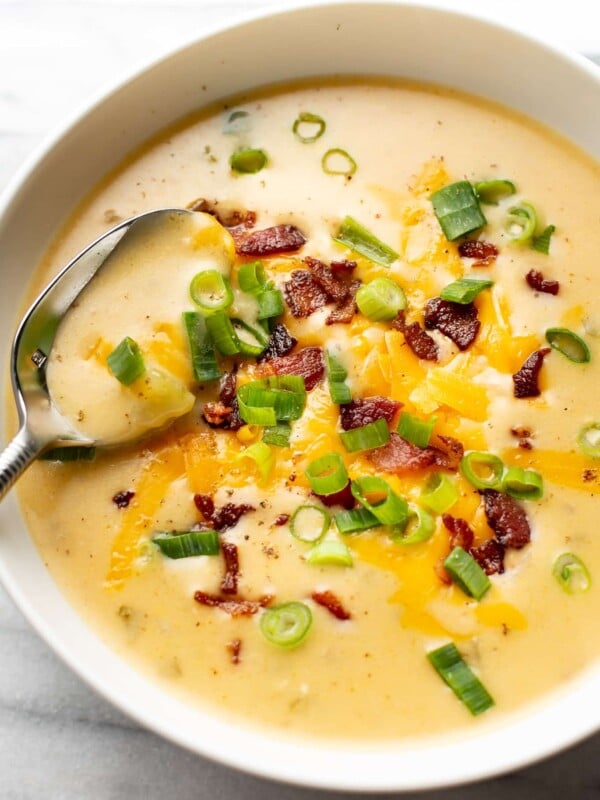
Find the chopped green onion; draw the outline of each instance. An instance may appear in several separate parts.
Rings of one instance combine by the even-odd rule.
[[[348,547],[344,543],[337,541],[322,541],[311,549],[306,555],[306,563],[317,566],[332,566],[353,567],[353,561],[351,553]]]
[[[235,110],[230,113],[223,128],[223,133],[227,135],[237,135],[249,131],[250,127],[250,116],[249,112],[242,110]]]
[[[267,480],[275,463],[275,455],[269,446],[262,441],[260,441],[251,445],[237,455],[236,460],[248,458],[254,461],[259,471],[260,476],[263,481]]]
[[[461,547],[455,547],[444,561],[443,565],[455,584],[468,595],[480,601],[491,587],[491,583],[488,577],[473,557]]]
[[[487,221],[480,208],[478,200],[472,185],[467,181],[460,181],[448,185],[433,193],[430,198],[434,211],[444,234],[449,241],[453,241],[486,225]]]
[[[504,471],[504,465],[500,458],[490,453],[486,452],[472,451],[464,456],[460,463],[460,469],[465,478],[477,489],[483,490],[488,489],[493,489],[500,490]]]
[[[258,320],[264,320],[279,316],[284,313],[285,307],[282,292],[278,289],[270,287],[265,289],[256,295],[259,307],[258,314]]]
[[[379,520],[367,509],[363,507],[349,510],[343,510],[335,514],[334,521],[340,534],[346,535],[361,532],[373,528],[382,526]]]
[[[475,183],[475,192],[481,203],[492,205],[498,205],[500,200],[516,193],[516,187],[512,181],[504,179],[492,179]]]
[[[184,325],[187,333],[191,356],[194,378],[198,383],[211,382],[221,377],[221,371],[218,365],[216,355],[214,343],[207,329],[203,316],[199,312],[189,311],[182,314]]]
[[[287,423],[281,422],[274,426],[265,428],[262,440],[265,444],[281,447],[288,447],[291,431],[291,426]]]
[[[330,396],[333,403],[338,404],[344,404],[349,403],[352,399],[350,388],[345,382],[348,373],[339,360],[328,351],[326,351],[326,357],[328,380]]]
[[[459,493],[455,485],[445,473],[434,473],[428,480],[423,491],[420,496],[420,502],[432,511],[438,514],[444,513],[452,507],[458,499]]]
[[[349,479],[345,465],[340,454],[335,452],[331,452],[312,461],[305,470],[305,474],[313,492],[318,495],[323,496],[334,494],[342,490],[347,486]]]
[[[205,318],[205,323],[208,331],[218,351],[223,355],[234,355],[240,352],[240,343],[232,322],[228,316],[223,312],[216,311]]]
[[[330,381],[329,386],[330,396],[333,403],[339,405],[350,403],[352,399],[351,391],[348,385],[344,382],[334,382]]]
[[[208,269],[196,274],[190,283],[190,295],[192,300],[206,315],[216,311],[224,311],[232,305],[234,298],[229,281],[218,270]]]
[[[255,174],[262,170],[268,163],[268,158],[266,153],[261,149],[248,148],[239,150],[233,153],[230,158],[230,165],[232,171],[243,174]]]
[[[306,400],[306,392],[303,378],[299,376],[288,375],[274,376],[244,384],[237,389],[237,396],[240,416],[245,422],[256,425],[275,426],[278,421],[286,421],[298,419],[303,413]]]
[[[39,456],[39,460],[60,462],[91,461],[95,460],[96,454],[96,448],[84,446],[74,446],[70,447],[58,447],[47,450]]]
[[[163,533],[157,534],[152,540],[160,549],[162,553],[171,559],[177,559],[198,556],[207,556],[219,554],[219,537],[217,531],[211,530],[209,531],[198,531]]]
[[[600,422],[593,422],[584,426],[580,432],[577,441],[580,448],[585,455],[594,458],[600,458]]]
[[[376,476],[364,476],[352,481],[351,488],[353,496],[384,525],[404,526],[408,520],[409,510],[406,500],[396,494],[385,480]]]
[[[261,327],[253,328],[242,320],[233,317],[231,321],[238,339],[239,345],[239,352],[244,355],[255,356],[259,356],[266,348],[270,339]]]
[[[493,285],[493,281],[485,279],[477,279],[462,278],[444,287],[440,293],[440,297],[445,300],[462,304],[466,304],[471,303],[480,292]]]
[[[321,540],[328,530],[330,526],[331,518],[329,513],[324,509],[312,504],[306,504],[298,507],[294,513],[289,523],[290,531],[295,538],[306,543],[315,543]]]
[[[532,239],[531,246],[534,250],[543,254],[547,254],[549,253],[551,237],[557,228],[553,225],[548,225],[542,232],[542,233]]]
[[[569,594],[578,594],[586,592],[591,587],[591,577],[587,568],[578,556],[571,553],[563,553],[555,561],[553,567],[553,574],[563,590]]]
[[[494,705],[494,700],[478,678],[464,660],[453,642],[426,654],[428,659],[436,671],[458,698],[474,716],[479,715]]]
[[[106,360],[109,370],[117,380],[125,386],[129,386],[137,379],[143,375],[146,369],[144,360],[139,347],[137,343],[129,337],[125,337],[113,351],[108,356]]]
[[[332,148],[325,152],[322,158],[321,163],[322,168],[325,173],[331,175],[342,175],[348,177],[354,175],[357,170],[357,162],[352,158],[348,152],[340,148]],[[337,162],[339,168],[334,168]]]
[[[338,359],[328,351],[326,351],[326,358],[328,378],[332,382],[343,382],[348,377],[348,372]]]
[[[534,235],[537,225],[537,214],[535,209],[529,202],[522,202],[520,205],[509,208],[505,227],[514,242],[521,243],[528,243]]]
[[[389,266],[399,258],[398,253],[375,237],[370,231],[350,216],[346,216],[342,222],[337,234],[333,239],[338,243],[344,245],[374,262],[384,266]]]
[[[543,480],[541,475],[537,472],[533,470],[526,470],[522,468],[513,466],[507,469],[502,481],[502,491],[509,495],[518,499],[527,500],[539,500],[543,495]]]
[[[385,419],[380,419],[372,423],[340,433],[340,438],[346,450],[351,453],[374,449],[383,445],[389,440],[390,436],[388,425]]]
[[[266,609],[260,619],[260,629],[264,637],[271,643],[286,648],[292,648],[298,646],[306,637],[312,625],[312,612],[307,605],[296,601]]]
[[[295,136],[303,143],[313,143],[319,139],[324,133],[326,129],[326,124],[323,118],[316,114],[309,112],[301,112],[292,125],[292,130]],[[304,135],[301,130],[305,131]]]
[[[403,411],[401,414],[397,431],[400,436],[407,441],[423,449],[429,445],[433,429],[437,421],[437,416],[433,416],[429,420],[424,421],[411,414]]]
[[[391,320],[396,318],[399,311],[405,309],[407,305],[406,297],[401,287],[393,280],[383,277],[379,277],[360,287],[356,294],[356,302],[361,312],[369,319],[373,321]]]
[[[239,287],[243,291],[254,295],[264,290],[267,280],[263,262],[259,261],[253,261],[240,266],[237,274]]]
[[[424,542],[430,539],[434,535],[436,524],[434,518],[429,512],[418,506],[415,505],[410,507],[407,523],[392,531],[392,537],[395,542],[404,545],[410,545]]]
[[[545,336],[548,343],[551,347],[559,352],[571,361],[575,363],[588,363],[591,359],[590,351],[585,341],[571,330],[564,328],[551,328],[546,331]]]

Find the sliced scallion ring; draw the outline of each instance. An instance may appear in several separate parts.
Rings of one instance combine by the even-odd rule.
[[[361,451],[374,449],[383,445],[389,440],[390,436],[388,425],[385,419],[380,419],[372,423],[340,433],[340,438],[347,452],[352,453]]]
[[[367,509],[363,507],[349,510],[343,510],[335,514],[334,521],[340,534],[347,535],[364,531],[376,527],[380,527],[382,523]]]
[[[351,486],[352,494],[359,503],[370,512],[384,525],[397,526],[402,529],[406,524],[409,514],[409,509],[407,501],[395,493],[386,481],[379,477],[367,475],[352,481]]]
[[[224,311],[232,305],[234,296],[228,279],[215,269],[208,269],[196,274],[190,283],[190,296],[192,300],[205,315],[218,311]]]
[[[340,454],[335,452],[331,452],[312,461],[304,471],[313,492],[318,495],[323,496],[334,494],[342,490],[347,486],[349,479],[345,465]]]
[[[333,403],[338,404],[346,404],[353,400],[349,386],[345,383],[348,373],[339,360],[331,353],[327,350],[326,355],[327,374],[330,396]]]
[[[263,262],[259,261],[253,261],[240,266],[237,274],[239,287],[243,291],[255,295],[262,291],[265,287],[267,280]]]
[[[590,351],[585,341],[571,330],[564,328],[551,328],[546,331],[545,336],[546,340],[551,347],[559,352],[571,361],[575,363],[588,363],[591,359]]]
[[[326,540],[318,543],[307,553],[305,558],[307,563],[316,566],[330,566],[353,567],[353,562],[352,555],[348,547],[343,542]]]
[[[221,371],[218,365],[214,343],[206,325],[203,315],[194,311],[187,311],[182,314],[183,323],[187,333],[194,376],[195,380],[199,383],[209,382],[219,379],[221,375]]]
[[[579,433],[577,441],[580,448],[584,454],[592,458],[600,459],[600,422],[591,422],[584,426]]]
[[[303,642],[312,626],[312,612],[307,605],[296,601],[269,608],[262,613],[259,625],[262,634],[269,642],[283,648],[294,648]]]
[[[542,233],[532,239],[531,246],[536,251],[546,255],[549,253],[551,238],[557,228],[553,225],[548,225],[542,232]]]
[[[164,555],[171,559],[178,559],[199,556],[206,556],[217,555],[220,549],[219,542],[219,535],[215,530],[209,531],[196,531],[161,533],[154,536],[152,540],[159,548]]]
[[[129,386],[136,380],[143,375],[146,369],[144,360],[138,344],[131,337],[125,337],[113,351],[108,356],[106,360],[107,365],[110,371],[117,380],[125,386]]]
[[[274,426],[265,428],[262,440],[265,444],[281,447],[288,447],[291,433],[291,428],[290,423],[280,422]]]
[[[266,320],[282,315],[285,309],[282,292],[280,290],[267,285],[264,290],[256,295],[259,307],[258,312],[258,320]]]
[[[461,547],[455,547],[444,561],[443,565],[455,584],[468,595],[480,601],[491,587],[491,583],[488,577],[474,558]]]
[[[234,355],[240,352],[240,344],[236,332],[230,319],[224,312],[217,311],[205,317],[205,324],[215,346],[222,355]]]
[[[444,287],[440,293],[440,297],[445,300],[462,304],[466,304],[470,303],[484,290],[493,286],[493,281],[486,279],[478,279],[462,278]]]
[[[537,225],[537,213],[533,205],[525,201],[508,209],[505,229],[515,243],[527,243],[531,241],[535,233]]]
[[[444,234],[449,241],[453,241],[486,225],[487,221],[480,208],[479,201],[471,183],[467,181],[459,181],[443,187],[431,195],[430,199],[436,216]]]
[[[254,174],[259,172],[268,165],[268,157],[265,151],[261,149],[251,148],[239,149],[231,155],[230,160],[231,171],[241,174]]]
[[[262,328],[258,327],[254,328],[240,319],[232,318],[231,322],[236,333],[239,344],[239,353],[255,357],[260,355],[266,348],[269,341],[269,337]]]
[[[435,513],[440,514],[444,513],[450,509],[458,499],[459,493],[455,485],[445,473],[434,473],[428,480],[420,497],[420,502]]]
[[[260,474],[262,481],[266,481],[269,477],[275,463],[275,455],[269,446],[262,441],[259,441],[247,447],[236,456],[236,460],[251,459],[256,465]]]
[[[346,216],[342,222],[336,236],[333,237],[336,242],[346,246],[374,262],[384,266],[389,266],[399,258],[398,253],[380,240],[370,231],[350,216]]]
[[[250,131],[250,113],[244,110],[234,110],[228,114],[227,119],[223,128],[223,133],[227,135],[236,135]]]
[[[504,465],[500,458],[488,452],[472,451],[464,456],[460,463],[460,470],[464,476],[475,488],[480,490],[493,489],[500,490],[504,471]]]
[[[341,175],[346,177],[350,177],[356,173],[358,166],[356,162],[345,149],[338,148],[333,148],[326,151],[322,158],[321,163],[322,168],[325,173],[331,175]]]
[[[329,513],[321,507],[311,504],[305,504],[298,507],[294,513],[289,523],[290,533],[301,542],[314,544],[320,541],[327,532],[330,526],[331,518]]]
[[[94,461],[96,456],[96,448],[84,446],[66,446],[48,449],[38,457],[42,461],[53,461],[62,463],[80,461]]]
[[[292,131],[301,143],[313,143],[319,139],[324,133],[326,129],[326,121],[320,116],[310,112],[300,112],[293,124]]]
[[[396,318],[399,311],[406,308],[407,302],[403,289],[393,280],[383,277],[379,277],[360,287],[356,294],[356,302],[360,310],[369,320],[376,321],[392,320]]]
[[[400,418],[397,431],[400,436],[407,441],[423,449],[428,447],[434,427],[437,421],[437,417],[433,416],[427,421],[421,420],[417,417],[407,412],[402,412]]]
[[[588,591],[591,585],[591,578],[588,569],[579,557],[572,553],[562,553],[555,561],[553,567],[553,574],[563,590],[569,594],[580,594]]]
[[[436,525],[433,517],[429,512],[417,505],[413,505],[409,507],[408,518],[405,525],[398,528],[392,531],[392,537],[395,543],[405,545],[409,545],[421,543],[430,539],[434,534]]]
[[[516,187],[512,181],[505,179],[492,179],[483,181],[477,182],[474,187],[477,196],[482,203],[490,205],[498,205],[500,200],[512,195],[516,193]]]
[[[538,500],[542,498],[543,494],[543,478],[538,472],[513,466],[508,468],[505,473],[502,482],[502,491],[509,495],[518,499],[527,500]]]
[[[494,700],[478,678],[464,660],[453,642],[426,654],[428,659],[438,674],[470,712],[474,716],[481,714],[494,705]]]

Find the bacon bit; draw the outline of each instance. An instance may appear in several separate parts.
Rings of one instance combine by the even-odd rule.
[[[499,543],[505,547],[520,549],[530,542],[531,532],[528,520],[524,510],[520,504],[513,498],[495,490],[488,489],[484,493],[485,514],[489,525],[494,532]]]
[[[519,439],[524,439],[531,438],[532,434],[531,430],[525,427],[515,426],[510,429],[511,434],[515,437]]]
[[[215,217],[220,224],[228,230],[234,239],[236,241],[245,234],[248,230],[253,228],[256,223],[256,213],[252,211],[229,210],[223,209],[219,212],[217,209],[218,202],[211,203],[204,198],[198,198],[187,205],[187,208],[193,211],[207,213]]]
[[[538,384],[538,378],[545,356],[551,352],[550,348],[543,348],[532,353],[524,363],[520,370],[512,376],[514,385],[514,396],[517,398],[523,398],[536,397],[540,395],[541,391]]]
[[[406,325],[405,320],[405,311],[400,311],[396,319],[391,323],[391,327],[402,332],[404,336],[406,343],[415,355],[421,359],[431,361],[437,361],[439,357],[439,349],[437,344],[433,338],[416,322]]]
[[[559,292],[560,285],[558,281],[554,280],[548,280],[544,279],[543,274],[539,271],[532,269],[526,274],[525,279],[529,286],[536,291],[553,295],[557,295]]]
[[[344,607],[341,602],[331,590],[326,590],[321,592],[314,591],[311,596],[315,603],[325,608],[336,618],[343,621],[351,619],[351,614]]]
[[[505,572],[504,561],[505,547],[494,538],[487,541],[477,547],[470,550],[470,554],[478,563],[487,575],[497,574],[501,574]]]
[[[374,422],[380,419],[384,419],[390,424],[403,404],[399,402],[380,396],[375,396],[353,400],[347,404],[340,406],[340,416],[342,427],[345,431],[351,430]]]
[[[329,314],[325,321],[326,325],[330,325],[338,323],[347,324],[351,322],[354,315],[358,310],[355,298],[358,290],[362,284],[360,280],[356,280],[347,285],[348,293],[345,299],[339,302],[333,310]]]
[[[463,258],[470,258],[477,259],[473,266],[476,267],[486,267],[494,262],[498,255],[498,248],[492,243],[480,240],[464,240],[458,247],[459,255]]]
[[[442,520],[444,525],[450,533],[450,548],[459,547],[468,552],[471,550],[474,539],[474,533],[465,519],[454,517],[446,513],[442,515]]]
[[[202,591],[196,591],[194,595],[194,600],[202,605],[210,607],[216,607],[227,613],[233,617],[251,616],[257,613],[263,608],[268,606],[274,599],[272,595],[264,595],[255,601],[243,599],[237,599],[209,594]]]
[[[591,482],[596,481],[598,476],[597,474],[597,470],[592,468],[588,468],[583,471],[582,476],[582,480],[587,483]]]
[[[204,406],[202,415],[206,423],[211,427],[220,427],[229,430],[238,430],[244,423],[239,414],[236,392],[237,384],[237,379],[234,372],[228,372],[222,377],[220,383],[219,401],[207,403]]]
[[[306,237],[295,225],[284,224],[257,231],[238,238],[236,242],[236,250],[238,254],[247,256],[260,257],[269,256],[298,250],[306,243]]]
[[[255,510],[255,507],[247,503],[239,504],[227,503],[219,509],[215,511],[211,518],[215,529],[218,531],[223,531],[234,527],[245,514]]]
[[[323,354],[321,348],[315,347],[306,347],[294,353],[285,356],[272,359],[269,364],[275,374],[280,375],[298,375],[304,378],[307,391],[310,391],[321,379],[324,373],[324,365]]]
[[[207,522],[211,522],[215,511],[214,501],[209,495],[199,494],[195,494],[193,499],[196,506]]]
[[[293,337],[283,323],[277,323],[271,332],[267,348],[259,358],[259,362],[271,360],[271,359],[287,355],[297,345],[297,339]]]
[[[355,504],[355,500],[351,490],[351,481],[341,490],[335,493],[327,495],[321,495],[314,493],[317,498],[325,505],[328,507],[339,505],[348,510],[353,508]]]
[[[135,492],[129,490],[125,490],[118,493],[113,496],[112,500],[119,509],[123,509],[128,507],[131,501],[135,495]]]
[[[306,257],[303,262],[310,268],[312,276],[326,294],[329,299],[338,303],[346,299],[348,294],[348,286],[334,275],[331,268],[318,259],[311,257]]]
[[[391,433],[390,439],[386,444],[367,453],[367,458],[374,464],[376,468],[384,472],[399,474],[418,471],[426,468],[435,463],[435,453],[432,448],[422,449],[400,437],[397,433]]]
[[[341,274],[348,274],[355,270],[357,266],[357,262],[349,260],[341,260],[339,261],[334,261],[330,262],[330,270],[335,274],[343,273]]]
[[[228,595],[233,595],[237,594],[238,588],[239,564],[239,559],[238,548],[234,543],[222,541],[221,546],[225,562],[225,574],[221,583],[221,593]]]
[[[240,663],[240,655],[242,644],[241,639],[234,639],[226,645],[226,649],[230,654],[230,659],[232,664],[236,665]]]
[[[453,341],[461,351],[465,350],[473,344],[479,331],[481,323],[477,317],[477,309],[473,303],[463,304],[456,303],[437,297],[429,300],[425,307],[425,328],[430,329],[437,329]]]
[[[274,521],[274,525],[278,526],[282,526],[286,524],[289,520],[290,519],[290,515],[286,513],[283,513],[278,516]]]
[[[293,316],[297,318],[307,317],[326,304],[328,300],[327,295],[315,279],[311,272],[304,270],[297,270],[291,273],[290,280],[284,283],[283,289],[286,301]]]
[[[210,427],[224,427],[233,412],[233,408],[225,405],[220,401],[208,402],[204,405],[202,414],[205,421]]]
[[[456,471],[464,454],[464,448],[461,442],[452,437],[436,434],[433,438],[433,443],[426,449],[434,451],[434,463],[441,468],[451,471]]]

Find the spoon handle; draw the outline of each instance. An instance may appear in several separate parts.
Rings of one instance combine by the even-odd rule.
[[[0,499],[1,501],[12,486],[40,452],[40,447],[31,436],[27,428],[23,427],[0,454]]]

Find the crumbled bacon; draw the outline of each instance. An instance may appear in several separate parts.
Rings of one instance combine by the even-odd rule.
[[[519,371],[512,376],[514,385],[514,396],[517,398],[523,398],[536,397],[540,395],[541,391],[538,384],[538,378],[545,356],[550,352],[550,348],[542,348],[529,356]]]
[[[405,322],[405,311],[400,311],[397,317],[391,324],[392,328],[399,330],[403,333],[406,343],[415,355],[421,359],[431,361],[437,361],[439,356],[439,349],[437,344],[433,338],[422,328],[417,321],[407,325]]]
[[[304,234],[294,225],[284,224],[253,232],[238,238],[236,242],[236,250],[238,254],[247,256],[260,257],[271,256],[276,254],[296,251],[302,247],[306,241]]]
[[[286,281],[283,288],[286,301],[293,316],[297,318],[307,317],[328,303],[328,297],[310,271],[304,270],[297,270],[291,273],[290,280]]]
[[[494,532],[497,540],[504,547],[509,547],[520,549],[530,542],[531,532],[528,520],[523,508],[514,498],[495,490],[488,489],[484,493],[484,500],[485,512],[488,523]]]
[[[193,498],[197,509],[204,517],[206,522],[212,522],[212,518],[215,511],[214,500],[208,495],[196,493]]]
[[[380,419],[384,419],[389,423],[393,422],[394,417],[403,405],[401,403],[381,396],[374,396],[353,400],[347,404],[340,406],[340,416],[342,428],[346,431],[372,423]]]
[[[358,310],[355,298],[358,290],[362,284],[360,280],[354,280],[349,283],[347,297],[336,304],[335,308],[331,311],[325,321],[326,325],[330,325],[338,323],[346,324],[350,323],[354,315]]]
[[[472,547],[474,538],[474,534],[470,526],[464,519],[452,516],[444,512],[442,519],[444,525],[450,533],[450,544],[451,548],[460,547],[468,553]]]
[[[281,526],[286,525],[290,518],[290,515],[286,513],[285,513],[278,515],[273,524],[277,526]]]
[[[425,327],[429,329],[437,329],[453,341],[461,351],[466,349],[472,345],[476,338],[481,324],[477,316],[477,310],[473,303],[461,304],[444,300],[440,296],[429,300],[425,307]]]
[[[219,401],[205,403],[202,414],[204,419],[209,426],[214,427],[224,427],[230,418],[233,411],[232,407],[226,405],[220,401]]]
[[[233,527],[238,523],[241,517],[250,512],[255,510],[255,507],[246,503],[238,504],[228,503],[216,510],[212,516],[212,520],[214,527],[217,531],[223,531]]]
[[[202,605],[210,607],[216,607],[229,614],[233,617],[247,616],[251,616],[257,613],[263,608],[269,605],[274,599],[272,595],[264,595],[255,601],[238,598],[223,597],[206,593],[202,591],[196,591],[194,595],[194,600]]]
[[[226,647],[230,655],[231,663],[235,665],[239,664],[241,660],[240,655],[241,651],[242,643],[240,639],[234,639],[226,645]]]
[[[458,246],[459,255],[463,258],[468,258],[477,259],[473,266],[476,267],[486,267],[493,263],[498,255],[498,250],[494,244],[480,240],[471,240],[467,239]]]
[[[464,449],[462,443],[453,437],[445,436],[438,434],[432,437],[428,450],[434,450],[434,463],[441,468],[451,471],[456,471],[464,454]]]
[[[123,509],[128,507],[131,501],[135,495],[135,492],[128,490],[123,491],[119,492],[113,496],[112,500],[119,509]]]
[[[239,556],[237,546],[232,542],[221,541],[221,549],[223,553],[225,564],[225,573],[221,583],[221,593],[228,595],[233,595],[237,594],[238,588],[239,564]]]
[[[536,291],[553,295],[557,295],[559,292],[560,285],[558,281],[544,279],[543,274],[539,271],[532,269],[527,274],[525,277],[526,281],[530,287]]]
[[[331,271],[335,274],[348,274],[355,270],[357,266],[357,262],[349,260],[341,260],[339,261],[334,261],[330,262],[330,267]]]
[[[234,372],[228,372],[221,379],[220,383],[219,400],[214,402],[205,403],[203,410],[203,417],[207,424],[212,427],[221,427],[230,430],[238,430],[244,423],[239,414],[238,403],[236,394],[237,382],[236,376]]]
[[[345,300],[348,294],[348,285],[333,274],[331,268],[318,259],[311,257],[305,257],[304,262],[309,268],[313,277],[330,300],[337,302]]]
[[[293,337],[283,323],[277,323],[271,332],[268,345],[266,349],[260,357],[258,361],[267,361],[277,357],[285,356],[297,345],[297,339]]]
[[[343,621],[351,619],[351,614],[344,607],[341,602],[331,590],[326,590],[321,592],[314,591],[311,596],[315,603],[325,608],[336,618]]]
[[[504,561],[505,547],[495,539],[490,539],[479,546],[471,549],[470,553],[487,575],[497,574],[501,574],[505,572]]]
[[[186,207],[192,211],[208,213],[215,217],[220,224],[227,228],[234,239],[235,242],[256,224],[256,213],[252,211],[245,211],[221,209],[217,210],[218,201],[211,203],[204,198],[197,198]]]
[[[389,441],[384,445],[368,452],[367,456],[376,468],[384,472],[400,474],[417,471],[428,467],[435,463],[435,454],[432,448],[422,449],[400,437],[397,433],[391,433]]]
[[[304,378],[306,388],[309,392],[321,379],[324,372],[324,365],[323,354],[321,348],[315,347],[307,347],[285,356],[272,359],[268,364],[274,374],[281,375],[298,375]]]
[[[335,493],[327,495],[323,495],[315,494],[323,504],[329,507],[339,505],[346,509],[352,509],[355,504],[355,499],[351,490],[351,484],[349,480],[347,486]]]

